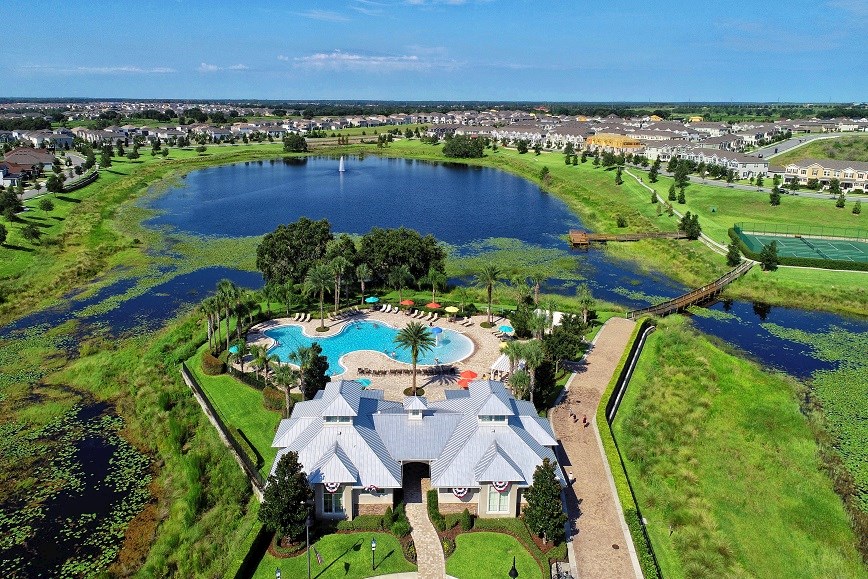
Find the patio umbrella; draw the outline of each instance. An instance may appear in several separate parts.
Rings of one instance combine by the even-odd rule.
[[[413,300],[409,299],[406,299],[402,301],[401,300],[400,305],[406,306],[410,306],[414,305],[415,302]]]
[[[366,303],[371,304],[376,303],[380,301],[378,297],[374,296],[371,296],[365,299],[365,301]]]
[[[439,335],[443,332],[442,328],[438,327],[433,327],[432,330],[431,330],[435,337],[435,347],[440,344],[439,343]]]
[[[435,302],[431,302],[427,304],[426,303],[426,308],[433,309],[437,309],[441,308],[441,305],[439,303]]]
[[[457,382],[458,385],[462,388],[467,389],[469,386],[470,379],[462,379]]]
[[[479,374],[474,371],[468,369],[461,372],[460,375],[461,379],[471,380],[477,377],[478,375]]]
[[[459,310],[459,308],[455,306],[448,306],[444,308],[444,311],[448,313],[453,314],[457,313]]]

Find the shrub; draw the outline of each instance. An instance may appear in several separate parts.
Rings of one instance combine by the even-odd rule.
[[[383,527],[383,517],[378,515],[360,515],[353,519],[352,524],[353,530],[360,531],[380,531]]]
[[[437,489],[432,489],[427,492],[427,509],[429,518],[436,529],[441,532],[446,530],[446,523],[445,519],[439,510],[438,493]]]
[[[417,555],[415,546],[413,541],[411,540],[402,546],[402,550],[405,557],[410,562],[415,564],[417,560]]]
[[[204,352],[201,359],[201,364],[202,370],[205,374],[210,376],[222,374],[226,371],[226,366],[224,362],[215,357],[209,352]]]
[[[442,549],[443,547],[444,555],[447,558],[453,554],[455,550],[456,546],[455,541],[449,537],[445,537],[441,539]]]
[[[627,218],[621,215],[617,215],[616,221],[617,227],[622,228],[627,227]]]
[[[462,531],[470,531],[473,527],[473,518],[466,507],[461,514],[460,522]]]
[[[348,520],[344,519],[339,521],[336,526],[337,530],[344,531],[351,531],[355,530],[355,526],[353,521]]]
[[[387,528],[391,528],[391,527],[395,521],[395,517],[391,506],[388,506],[382,518],[382,523],[383,527]]]
[[[395,535],[400,538],[405,537],[410,534],[411,530],[410,524],[407,521],[399,520],[392,525],[390,531]]]
[[[283,411],[285,404],[285,394],[274,387],[269,385],[264,388],[262,392],[263,396],[263,404],[268,410],[277,411]]]

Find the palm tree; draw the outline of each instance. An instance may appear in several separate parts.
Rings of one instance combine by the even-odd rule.
[[[252,357],[251,364],[255,366],[257,370],[257,374],[262,371],[263,374],[263,380],[264,382],[267,369],[268,354],[266,348],[261,345],[254,345],[250,347],[250,352]]]
[[[244,374],[244,357],[251,351],[247,344],[246,340],[238,338],[232,344],[236,351],[233,354],[230,350],[230,356],[239,363],[241,373]]]
[[[588,324],[589,310],[594,306],[594,300],[591,291],[585,282],[577,287],[576,293],[581,310],[582,310],[583,322],[586,326]]]
[[[446,277],[444,273],[434,268],[430,268],[428,273],[420,282],[424,284],[432,286],[432,302],[436,302],[436,289],[445,287]]]
[[[530,378],[530,402],[534,403],[535,378],[535,370],[544,362],[544,354],[541,342],[538,340],[531,340],[524,343],[522,349],[522,353],[525,360]]]
[[[388,283],[399,292],[399,302],[403,301],[402,292],[403,290],[412,279],[412,275],[408,266],[406,265],[400,265],[391,269],[388,274]]]
[[[417,391],[416,368],[419,354],[429,352],[435,345],[435,338],[428,328],[424,326],[419,322],[414,321],[409,323],[402,329],[398,333],[394,339],[394,343],[399,347],[410,350],[412,367],[412,390],[414,397]]]
[[[539,303],[541,285],[547,278],[542,272],[537,270],[532,272],[530,276],[533,285],[534,297],[534,303],[537,304]]]
[[[337,314],[340,306],[341,279],[346,270],[351,266],[351,262],[342,256],[336,256],[329,264],[330,267],[334,276],[334,294],[335,304],[334,313]]]
[[[286,410],[285,417],[288,418],[290,414],[291,402],[291,398],[290,393],[292,388],[298,386],[300,382],[300,371],[287,364],[278,364],[275,369],[274,376],[274,381],[277,388],[284,392],[285,398]]]
[[[312,345],[310,346],[300,346],[289,354],[289,361],[297,365],[299,369],[299,385],[303,395],[307,389],[304,381],[305,375],[305,371],[311,364],[316,353]]]
[[[288,281],[277,288],[278,294],[278,299],[284,303],[286,314],[289,317],[290,310],[294,302],[297,295],[296,293],[295,286],[291,281]]]
[[[319,293],[320,312],[321,326],[317,329],[322,330],[325,328],[324,319],[324,293],[329,290],[332,284],[332,272],[326,264],[318,263],[309,269],[304,282],[304,293],[307,295]]]
[[[469,290],[465,287],[461,286],[456,289],[454,293],[454,296],[457,300],[460,308],[463,314],[466,307],[472,300]]]
[[[215,346],[213,338],[215,337],[215,326],[219,329],[219,321],[215,324],[215,316],[219,316],[219,304],[215,296],[211,296],[202,301],[199,307],[201,312],[206,315],[207,323],[207,331],[209,346],[209,351],[213,353],[215,350]],[[216,339],[219,343],[219,334]]]
[[[367,264],[363,263],[357,266],[355,270],[355,275],[361,286],[361,305],[364,306],[365,292],[365,283],[371,280],[372,274],[370,267]]]
[[[515,371],[515,367],[517,363],[523,356],[523,343],[513,340],[505,342],[502,351],[508,358],[510,363],[510,375],[513,375]]]
[[[224,310],[226,317],[227,334],[226,335],[226,348],[228,351],[230,336],[230,320],[231,310],[240,292],[239,288],[230,280],[226,279],[221,279],[217,285],[217,293],[218,299]]]
[[[494,287],[500,284],[500,280],[501,272],[496,265],[490,264],[485,266],[476,276],[476,286],[486,289],[487,293],[488,315],[488,321],[489,327],[492,323],[492,296]]]
[[[517,305],[521,305],[525,303],[530,294],[530,289],[527,284],[527,280],[523,276],[517,275],[510,278],[510,286],[515,290]]]

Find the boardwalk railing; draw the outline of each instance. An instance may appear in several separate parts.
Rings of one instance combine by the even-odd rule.
[[[728,284],[742,276],[749,271],[755,262],[748,260],[739,264],[736,268],[709,284],[678,297],[659,304],[627,312],[626,317],[630,319],[635,319],[643,315],[652,315],[663,316],[683,310],[692,305],[701,303],[719,295]]]
[[[570,230],[569,235],[570,243],[574,246],[585,247],[589,245],[593,242],[606,242],[613,241],[617,242],[636,241],[647,239],[684,239],[688,236],[683,232],[643,232],[618,234],[592,233],[580,230]]]
[[[75,181],[63,185],[63,192],[65,193],[74,191],[83,187],[97,180],[99,176],[99,172],[97,169]]]

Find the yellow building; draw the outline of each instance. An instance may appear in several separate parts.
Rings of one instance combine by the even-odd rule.
[[[607,133],[599,133],[586,138],[586,147],[589,149],[595,149],[606,150],[618,153],[634,152],[644,147],[643,143],[635,138],[622,135]]]
[[[655,122],[659,122],[663,120],[663,118],[657,115],[651,115],[649,118],[649,120]]]
[[[703,122],[704,118],[703,116],[695,115],[689,117],[688,122],[692,123]]]

